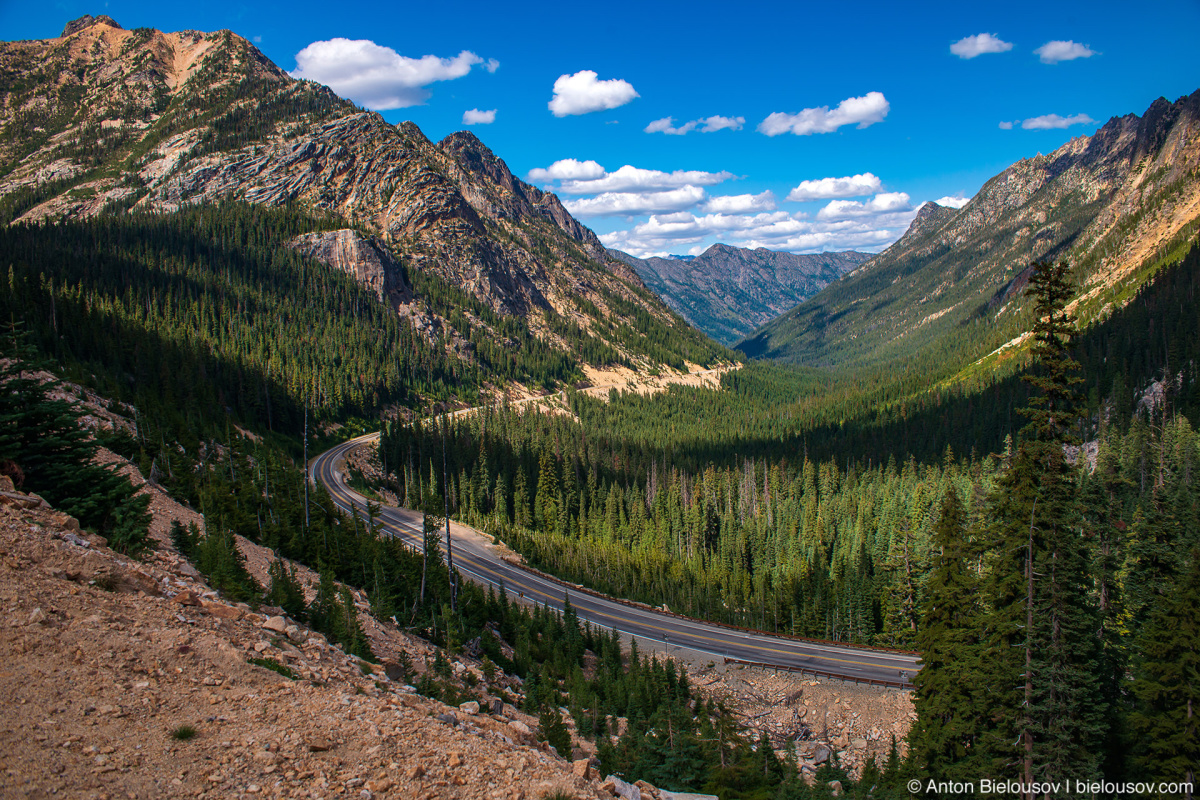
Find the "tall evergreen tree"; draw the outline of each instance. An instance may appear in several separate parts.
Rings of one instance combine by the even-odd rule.
[[[981,715],[977,694],[981,664],[978,644],[980,617],[978,576],[970,566],[971,550],[964,521],[964,510],[956,490],[952,485],[947,488],[933,534],[935,553],[922,612],[922,626],[914,641],[922,659],[922,668],[913,679],[915,685],[914,704],[918,717],[909,734],[909,757],[934,780],[968,780],[981,774],[972,758]]]
[[[1038,263],[1030,280],[1038,317],[1033,329],[1035,368],[1026,380],[1039,392],[1022,411],[1029,419],[990,505],[989,543],[992,550],[987,594],[992,606],[983,658],[988,666],[992,726],[981,739],[997,770],[1019,765],[1025,782],[1047,779],[1092,779],[1098,776],[1099,758],[1106,729],[1102,688],[1096,673],[1099,619],[1090,593],[1087,554],[1083,537],[1075,466],[1069,462],[1063,447],[1074,440],[1072,429],[1078,417],[1077,366],[1069,350],[1074,321],[1064,306],[1071,295],[1066,263]]]
[[[1138,638],[1141,654],[1135,665],[1132,689],[1136,707],[1131,717],[1131,727],[1137,735],[1133,760],[1139,779],[1194,783],[1200,772],[1200,603],[1200,549],[1192,549],[1189,561],[1176,583],[1159,598]],[[1186,794],[1189,800],[1193,793],[1190,789]]]

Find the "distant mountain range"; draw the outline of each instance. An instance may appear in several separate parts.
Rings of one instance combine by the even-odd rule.
[[[761,325],[795,306],[870,258],[871,254],[848,252],[799,255],[765,249],[746,249],[717,243],[698,256],[675,256],[640,259],[618,250],[609,250],[609,255],[631,266],[648,286],[673,309],[710,337],[725,344],[732,344]]]
[[[1181,254],[1200,229],[1200,91],[1172,103],[1160,97],[1140,117],[1133,114],[1111,119],[1092,136],[1078,136],[1050,154],[1023,159],[988,181],[964,208],[956,210],[929,203],[922,207],[907,233],[892,246],[806,302],[763,327],[737,346],[749,355],[817,366],[835,366],[886,363],[915,354],[965,365],[1017,340],[1029,326],[1023,291],[1033,262],[1064,259],[1071,264],[1078,291],[1073,307],[1083,323],[1100,318],[1127,302],[1162,263]]]

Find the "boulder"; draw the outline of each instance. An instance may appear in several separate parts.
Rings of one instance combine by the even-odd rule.
[[[186,590],[174,595],[173,602],[181,605],[198,607],[202,605],[202,601],[196,593],[190,590]]]
[[[459,710],[466,714],[473,715],[477,715],[480,710],[480,706],[478,702],[474,701],[469,701],[459,704]]]
[[[610,775],[605,778],[605,785],[611,784],[613,788],[611,790],[614,795],[625,800],[642,800],[642,796],[640,788],[636,785],[628,783],[614,775]]]
[[[573,761],[572,768],[572,772],[575,776],[584,780],[591,780],[593,777],[593,771],[589,759],[584,758]]]
[[[282,616],[272,616],[262,623],[262,628],[279,633],[285,633],[288,626],[286,619]]]
[[[217,602],[211,602],[205,601],[201,604],[204,611],[211,616],[223,619],[236,620],[241,618],[244,612],[240,609]]]

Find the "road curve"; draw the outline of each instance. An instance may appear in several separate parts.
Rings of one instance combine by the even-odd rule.
[[[560,609],[566,591],[580,619],[656,644],[656,649],[682,648],[712,655],[714,660],[729,659],[798,670],[809,670],[850,680],[906,684],[919,668],[914,655],[818,642],[752,632],[657,611],[640,605],[633,605],[588,592],[572,589],[570,585],[503,560],[492,539],[469,527],[453,523],[454,566],[463,575],[479,583],[498,587],[502,583],[511,597],[515,595]],[[368,499],[348,487],[343,461],[348,451],[379,437],[378,432],[348,440],[311,460],[312,479],[326,487],[337,505],[347,513],[356,510],[365,517]],[[384,531],[415,547],[421,546],[422,512],[383,505],[379,522]]]

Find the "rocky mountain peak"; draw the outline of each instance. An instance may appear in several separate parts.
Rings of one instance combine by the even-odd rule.
[[[1153,273],[1143,269],[1192,236],[1200,202],[1200,90],[1173,103],[1160,96],[1142,113],[1113,117],[1090,136],[1077,136],[1052,152],[1018,161],[986,182],[967,205],[957,211],[926,203],[903,237],[861,269],[801,307],[760,330],[747,344],[745,352],[813,364],[835,365],[889,358],[903,349],[913,349],[961,325],[1013,313],[1021,304],[1008,301],[1019,295],[1025,270],[1035,261],[1063,259],[1075,266],[1082,281],[1077,312],[1082,321],[1104,312],[1113,286]]]
[[[352,274],[383,300],[398,308],[413,299],[401,275],[429,271],[502,315],[541,319],[544,312],[575,314],[581,307],[606,331],[616,331],[630,302],[668,326],[681,324],[626,265],[611,261],[596,235],[572,217],[556,196],[524,183],[474,133],[458,132],[435,144],[411,121],[392,126],[379,115],[361,110],[317,82],[294,80],[243,38],[229,31],[165,33],[147,28],[127,31],[88,16],[69,24],[70,39],[0,43],[0,72],[19,78],[0,86],[0,200],[18,191],[29,198],[0,222],[86,217],[119,207],[170,213],[188,205],[234,200],[265,205],[293,204],[347,222],[342,231],[296,242],[297,249]],[[85,161],[71,154],[78,149],[89,154]]]
[[[117,23],[112,17],[103,14],[96,16],[86,14],[67,23],[63,31],[60,35],[60,38],[65,38],[86,29],[98,24],[102,24],[118,30],[123,30],[122,26]]]

